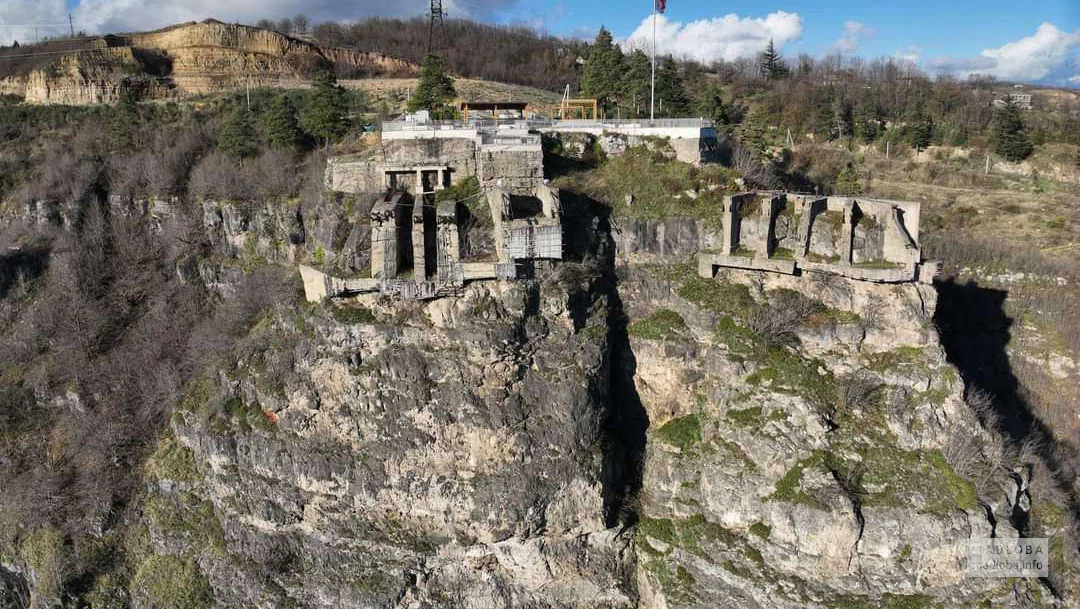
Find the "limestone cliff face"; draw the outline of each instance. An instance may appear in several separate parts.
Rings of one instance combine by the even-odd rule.
[[[714,230],[693,220],[618,221],[610,234],[602,217],[570,210],[567,224],[575,255],[528,281],[473,283],[459,296],[421,304],[367,296],[340,309],[328,304],[272,311],[221,361],[190,385],[147,469],[143,515],[153,552],[206,578],[214,598],[197,607],[709,608],[944,607],[1042,605],[1023,583],[964,577],[960,559],[968,537],[1018,535],[1010,521],[1026,504],[1024,479],[960,467],[954,449],[959,439],[987,454],[995,449],[961,399],[962,382],[943,354],[932,322],[936,296],[931,286],[874,284],[822,275],[790,276],[733,270],[712,281],[698,277],[686,260]],[[236,276],[255,264],[300,262],[359,271],[368,233],[362,201],[330,199],[310,204],[200,202],[192,210],[206,250],[176,262],[183,281],[204,281],[227,299]],[[178,202],[156,201],[116,210],[146,216],[152,229],[181,213]],[[69,210],[43,205],[19,209],[20,219],[65,223]],[[157,606],[134,587],[132,607]]]
[[[601,437],[608,407],[605,302],[595,300],[585,326],[575,329],[564,288],[527,285],[471,287],[463,297],[412,309],[406,317],[397,305],[370,303],[381,323],[345,324],[319,316],[307,318],[307,332],[299,334],[292,320],[277,320],[266,327],[266,338],[290,346],[290,352],[257,352],[198,387],[174,421],[175,436],[192,454],[201,476],[189,490],[210,503],[222,529],[222,549],[199,560],[220,600],[240,606],[278,606],[287,601],[310,607],[540,606],[633,607],[630,538],[605,527]],[[159,521],[162,539],[184,534]],[[166,483],[157,489],[169,502],[176,491]]]
[[[106,37],[88,42],[87,49],[63,55],[46,67],[0,79],[0,93],[22,96],[28,103],[90,104],[116,102],[122,89],[132,89],[149,99],[218,92],[248,86],[305,84],[315,69],[335,66],[354,74],[373,76],[412,76],[419,70],[414,64],[380,54],[338,49],[328,49],[275,32],[252,27],[209,20],[184,24],[153,32]]]

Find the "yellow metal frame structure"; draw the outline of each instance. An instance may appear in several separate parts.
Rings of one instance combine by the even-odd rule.
[[[558,112],[560,120],[576,118],[579,110],[581,114],[580,118],[584,119],[599,120],[598,99],[565,99],[561,101]],[[591,110],[591,116],[588,115]]]

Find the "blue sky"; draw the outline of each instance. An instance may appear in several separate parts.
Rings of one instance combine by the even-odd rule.
[[[887,2],[872,0],[795,0],[784,2],[669,0],[667,14],[658,21],[660,51],[705,60],[753,56],[773,37],[788,57],[803,53],[819,56],[835,51],[870,58],[888,56],[907,58],[934,73],[949,73],[962,78],[972,73],[990,74],[1003,79],[1080,86],[1080,0],[911,0]],[[74,13],[77,28],[94,33],[151,29],[177,22],[213,17],[226,21],[254,22],[261,18],[278,18],[303,12],[315,20],[348,20],[374,15],[403,17],[425,13],[427,0],[145,0],[0,0],[0,43],[33,38],[35,25],[41,33],[62,31],[69,11]],[[643,45],[651,32],[650,1],[617,2],[589,0],[443,0],[450,17],[464,17],[499,23],[526,24],[553,34],[591,38],[602,24],[627,45]]]

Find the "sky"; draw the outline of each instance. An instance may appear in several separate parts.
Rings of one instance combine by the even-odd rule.
[[[705,61],[753,57],[772,39],[785,56],[843,54],[867,58],[894,57],[914,62],[931,74],[949,74],[962,78],[978,72],[1004,80],[1080,87],[1080,0],[896,0],[889,2],[858,0],[793,0],[784,2],[741,0],[720,3],[708,0],[668,0],[666,13],[656,18],[658,52]],[[73,14],[75,29],[93,33],[123,32],[158,28],[178,22],[210,18],[247,23],[303,13],[314,21],[356,19],[375,15],[403,17],[425,14],[428,0],[149,0],[0,0],[0,45],[68,31],[67,14]],[[526,26],[555,35],[592,39],[600,26],[607,27],[625,48],[648,47],[652,41],[651,1],[617,2],[553,0],[442,0],[448,16]]]

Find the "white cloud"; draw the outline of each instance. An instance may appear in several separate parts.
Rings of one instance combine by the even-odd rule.
[[[657,15],[656,27],[657,55],[670,54],[705,62],[723,59],[728,61],[753,56],[761,52],[771,38],[778,48],[802,36],[803,26],[799,14],[777,11],[763,18],[741,17],[734,14],[684,23],[669,21],[664,15]],[[653,25],[651,15],[621,44],[626,49],[639,48],[645,50],[651,49]]]
[[[0,5],[0,44],[8,45],[14,40],[21,43],[34,42],[36,35],[41,38],[68,33],[67,16],[64,0],[1,0]]]
[[[874,30],[868,27],[863,23],[856,21],[845,21],[843,28],[843,32],[832,46],[832,50],[839,53],[851,53],[857,50],[862,39],[874,35]]]
[[[983,50],[978,57],[966,58],[939,57],[928,60],[924,65],[929,71],[940,73],[950,73],[961,77],[973,74],[989,75],[1003,80],[1016,81],[1036,81],[1044,78],[1067,61],[1071,51],[1080,47],[1080,29],[1069,32],[1062,31],[1052,24],[1044,21],[1032,35],[996,48]]]
[[[303,13],[314,22],[333,20],[346,21],[372,16],[406,17],[424,15],[429,5],[428,0],[400,0],[390,3],[379,0],[361,0],[350,2],[335,0],[82,0],[73,8],[75,29],[93,34],[133,32],[155,29],[182,22],[212,18],[227,22],[254,23],[263,18],[278,19]],[[66,34],[68,30],[66,0],[0,0],[0,44],[9,44],[13,39],[22,42],[34,41],[34,28],[5,27],[15,24],[56,24],[39,27],[41,36]],[[501,15],[518,0],[444,0],[444,8],[450,17],[491,18],[496,14]]]
[[[1076,76],[1069,77],[1067,80],[1070,84],[1075,84],[1080,85],[1080,75],[1076,75]]]
[[[910,45],[904,49],[896,51],[892,57],[897,60],[914,64],[918,63],[921,53],[921,48],[916,45]]]

